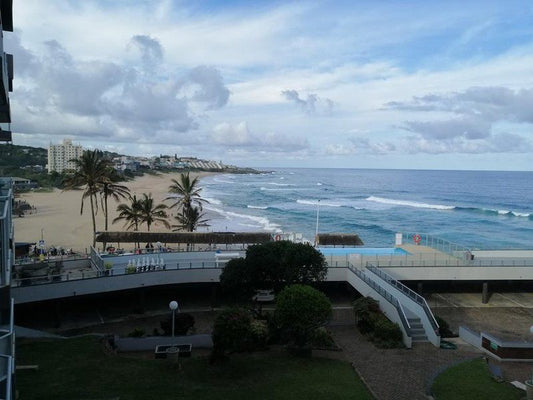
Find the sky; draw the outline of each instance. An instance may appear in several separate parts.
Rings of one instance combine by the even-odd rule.
[[[508,170],[533,170],[533,3],[529,1],[376,1],[179,1],[159,0],[69,1],[15,0],[13,5],[14,33],[4,32],[4,51],[14,54],[15,76],[11,98],[13,143],[44,147],[69,138],[87,148],[97,148],[126,154],[148,156],[166,154],[220,160],[227,164],[256,167],[307,167]]]

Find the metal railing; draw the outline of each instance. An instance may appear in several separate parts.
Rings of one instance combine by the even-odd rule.
[[[67,272],[59,274],[39,275],[26,278],[13,279],[12,286],[16,287],[23,286],[50,284],[58,283],[68,281],[103,278],[115,276],[120,276],[143,273],[163,272],[177,270],[206,269],[222,269],[224,263],[219,261],[182,261],[171,264],[158,265],[149,263],[143,265],[127,265],[114,267],[108,270],[84,271],[77,271],[77,273]]]
[[[425,313],[429,320],[434,331],[438,334],[439,330],[439,326],[424,297],[421,296],[393,277],[384,271],[380,269],[370,265],[368,265],[366,269],[375,274],[395,288],[410,298],[422,307]]]
[[[389,292],[384,288],[365,274],[363,270],[360,270],[351,265],[348,265],[348,269],[356,275],[366,283],[379,294],[387,301],[394,306],[397,310],[402,324],[406,333],[410,336],[410,332],[411,328],[402,306],[398,299]]]
[[[368,256],[362,255],[356,259],[352,258],[348,259],[348,256],[328,256],[326,259],[329,267],[334,268],[338,267],[345,268],[348,262],[360,268],[363,268],[370,263],[377,267],[389,268],[398,267],[497,267],[533,267],[533,257],[499,258],[488,259],[488,258],[470,260],[456,257],[440,256],[436,253],[424,254],[419,253],[415,255],[414,254],[390,256]]]
[[[442,252],[448,254],[453,257],[461,257],[466,253],[471,253],[470,249],[466,247],[449,241],[444,239],[440,238],[424,233],[402,233],[402,239],[405,244],[411,243],[424,246],[429,247]],[[418,237],[420,239],[419,244],[415,241]]]
[[[100,271],[104,271],[104,261],[102,257],[100,255],[93,247],[94,246],[90,246],[89,259],[90,257],[91,264],[96,270]]]
[[[12,186],[12,181],[9,179],[0,179],[0,285],[9,285],[11,277],[11,267],[14,255],[12,235],[13,235],[12,210],[12,197],[13,193]]]

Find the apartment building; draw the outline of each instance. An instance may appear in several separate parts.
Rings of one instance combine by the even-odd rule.
[[[76,169],[76,164],[71,160],[81,158],[83,153],[83,149],[81,145],[73,145],[71,139],[64,139],[62,144],[56,145],[50,144],[48,150],[48,173],[56,172],[61,173],[64,171]]]

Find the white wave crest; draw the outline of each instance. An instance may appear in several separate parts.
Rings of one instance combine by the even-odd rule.
[[[216,182],[220,183],[231,184],[235,184],[236,182],[234,181],[221,179],[219,178],[214,178],[213,180]]]
[[[247,205],[247,208],[254,209],[258,209],[265,210],[269,207],[265,206],[261,206]]]
[[[342,204],[325,202],[316,200],[309,200],[301,199],[297,199],[296,202],[300,204],[317,206],[318,203],[320,206],[333,207],[340,207],[344,206]]]
[[[424,208],[440,210],[451,210],[455,208],[454,206],[441,205],[437,204],[431,204],[412,201],[399,200],[383,198],[379,197],[371,196],[365,200],[384,204],[388,204],[392,205],[405,206],[419,208]]]
[[[218,208],[206,206],[205,208],[211,211],[213,211],[223,216],[228,220],[235,219],[242,219],[254,222],[267,231],[274,232],[281,232],[279,225],[271,222],[268,218],[264,217],[256,216],[245,214],[236,213],[231,211],[226,211]],[[242,224],[243,222],[236,221],[237,224]]]
[[[282,183],[278,183],[272,182],[267,184],[270,184],[268,185],[283,186],[295,186],[294,184]]]
[[[222,205],[222,202],[219,200],[215,198],[211,198],[206,197],[202,198],[207,201],[209,204]]]

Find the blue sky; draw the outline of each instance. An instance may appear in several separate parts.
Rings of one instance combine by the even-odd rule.
[[[5,33],[5,49],[15,55],[15,89],[11,97],[14,143],[45,146],[68,137],[86,147],[106,149],[132,155],[178,154],[202,157],[245,166],[533,170],[533,4],[529,1],[460,1],[257,2],[115,1],[14,1],[14,33]]]

